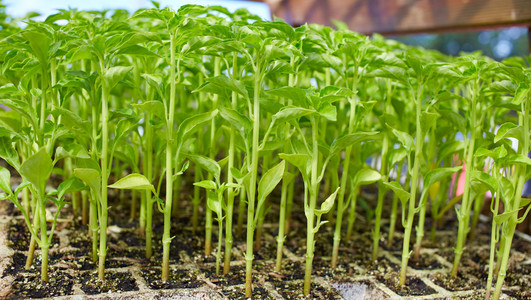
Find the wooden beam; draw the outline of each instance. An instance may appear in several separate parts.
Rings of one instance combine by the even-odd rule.
[[[332,25],[331,20],[335,19],[345,22],[351,30],[367,34],[378,33],[392,35],[425,32],[453,31],[511,26],[524,26],[529,27],[531,23],[531,0],[262,0],[270,5],[273,15],[283,18],[287,22],[295,26],[307,23],[315,23],[327,25]]]

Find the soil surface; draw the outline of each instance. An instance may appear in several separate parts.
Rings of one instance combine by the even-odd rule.
[[[217,245],[217,225],[214,221],[213,254],[204,256],[204,227],[199,227],[197,234],[189,227],[191,216],[189,204],[181,200],[180,214],[173,224],[170,263],[170,279],[165,282],[161,282],[162,216],[156,212],[154,216],[153,258],[145,259],[145,242],[138,229],[138,221],[129,221],[127,207],[111,208],[109,219],[106,277],[104,281],[97,280],[97,264],[92,261],[92,243],[88,227],[80,224],[81,218],[72,218],[67,207],[63,213],[50,249],[50,282],[40,284],[40,262],[38,249],[32,268],[25,270],[25,264],[30,235],[22,217],[12,205],[4,201],[0,204],[0,236],[0,245],[6,249],[0,252],[0,299],[54,298],[63,296],[82,295],[89,298],[130,297],[162,298],[166,297],[208,299],[243,299],[245,276],[245,231],[238,237],[235,227],[233,257],[230,274],[217,276],[215,272],[215,253]],[[330,267],[334,226],[324,224],[317,235],[312,280],[312,299],[371,299],[413,297],[433,299],[455,298],[466,299],[482,299],[487,278],[489,256],[490,224],[480,223],[462,258],[461,267],[457,278],[450,278],[449,274],[452,262],[456,220],[448,219],[439,226],[434,241],[429,238],[429,223],[419,261],[412,255],[409,262],[407,283],[405,287],[398,286],[401,259],[402,235],[398,226],[392,243],[388,243],[388,221],[383,219],[378,260],[372,261],[372,224],[366,218],[366,212],[360,209],[350,239],[343,233],[339,256],[339,265],[334,269]],[[277,245],[276,240],[278,215],[273,208],[264,223],[260,248],[254,253],[253,274],[253,299],[303,299],[304,264],[306,249],[306,220],[303,212],[295,210],[286,240],[281,272],[274,272]],[[520,235],[515,237],[502,298],[531,299],[531,243]],[[190,196],[183,192],[182,198]]]

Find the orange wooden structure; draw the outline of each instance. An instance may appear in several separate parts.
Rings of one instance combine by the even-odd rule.
[[[327,25],[332,25],[331,20],[335,19],[345,22],[351,30],[367,34],[376,33],[387,35],[394,35],[416,33],[490,29],[509,26],[531,26],[531,0],[261,0],[270,6],[272,14],[295,26],[306,23],[317,23]]]

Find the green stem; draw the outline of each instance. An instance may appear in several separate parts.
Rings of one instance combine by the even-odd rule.
[[[454,250],[455,255],[454,257],[454,261],[451,273],[452,278],[455,278],[457,275],[459,264],[463,251],[466,240],[467,234],[469,231],[469,219],[470,215],[469,206],[471,174],[474,169],[474,158],[473,156],[475,147],[476,129],[476,105],[479,79],[475,80],[473,91],[471,109],[471,120],[470,141],[467,148],[466,155],[465,184],[461,206],[457,215],[459,223],[457,240],[455,249]]]
[[[147,111],[146,115],[145,130],[145,157],[144,159],[145,167],[144,174],[151,183],[153,180],[153,129],[151,123],[151,113]],[[146,245],[145,254],[147,259],[151,258],[152,254],[152,230],[153,208],[153,203],[152,198],[151,191],[147,190],[144,195],[145,213],[145,233]]]
[[[375,212],[375,226],[373,232],[373,245],[372,260],[374,261],[377,259],[378,255],[379,240],[381,235],[380,232],[380,225],[385,195],[387,192],[387,190],[383,183],[383,182],[387,182],[387,162],[388,144],[389,144],[387,135],[384,135],[381,158],[381,163],[380,172],[382,179],[378,184],[378,195],[377,204]]]
[[[224,265],[223,274],[229,273],[230,269],[231,254],[233,242],[232,233],[232,228],[234,204],[235,193],[233,188],[228,188],[227,193],[226,226],[225,250]],[[233,183],[232,167],[234,167],[235,147],[235,128],[230,128],[229,145],[228,157],[227,172],[227,183],[229,184]],[[238,73],[237,64],[237,53],[233,53],[232,75],[235,79]],[[232,109],[236,109],[237,103],[237,93],[233,91],[231,96],[231,103]]]
[[[162,276],[162,281],[167,281],[169,277],[169,256],[171,240],[170,229],[171,231],[171,222],[173,187],[173,136],[173,131],[174,121],[176,88],[175,71],[176,64],[175,57],[175,35],[171,33],[170,38],[170,95],[169,104],[167,107],[168,116],[166,122],[166,191],[166,196],[164,210],[164,229],[162,241],[163,247]]]
[[[345,150],[345,158],[343,164],[343,170],[341,176],[340,189],[337,200],[337,213],[334,233],[332,257],[331,264],[332,268],[336,268],[338,261],[338,255],[341,236],[341,231],[344,208],[344,199],[347,188],[347,180],[349,177],[349,170],[352,151],[352,146],[348,146]],[[355,132],[356,101],[356,94],[353,97],[349,99],[350,105],[350,109],[348,127],[348,133],[350,134]],[[354,67],[354,81],[352,87],[353,91],[357,91],[358,73],[357,63]],[[345,81],[348,87],[348,81],[345,76]],[[343,59],[346,60],[346,55]]]
[[[319,192],[319,188],[320,184],[317,180],[319,159],[318,144],[318,128],[315,116],[311,118],[312,128],[312,153],[313,151],[312,158],[310,192],[310,201],[309,206],[305,202],[305,212],[307,220],[307,245],[304,284],[304,295],[306,296],[310,294],[311,286],[311,276],[315,244],[314,237],[315,233],[314,229],[315,213],[315,209]]]
[[[37,242],[34,236],[32,234],[30,241],[25,267],[26,270],[30,269],[33,263],[36,245],[37,245]],[[34,229],[38,227],[40,223],[40,214],[35,211],[37,210],[34,210],[33,225]]]
[[[496,245],[498,240],[499,234],[499,229],[497,224],[494,220],[497,215],[498,215],[500,199],[499,200],[499,195],[501,195],[501,191],[498,187],[498,189],[494,195],[492,200],[494,204],[494,208],[492,211],[493,215],[491,229],[491,243],[490,248],[489,267],[487,283],[486,287],[485,300],[489,300],[492,287],[493,278],[494,270],[494,261],[496,253]],[[498,182],[498,172],[496,164],[494,164],[492,169],[493,174]],[[491,207],[492,210],[492,204]]]
[[[275,272],[281,272],[282,255],[283,247],[285,239],[285,227],[287,203],[287,199],[288,187],[289,183],[287,184],[283,181],[281,189],[280,213],[279,220],[279,230],[277,238],[277,252],[275,268]]]
[[[98,277],[100,280],[104,280],[105,274],[105,262],[107,250],[107,229],[108,209],[107,196],[108,174],[108,139],[109,141],[108,130],[109,114],[108,107],[109,95],[110,91],[106,84],[105,80],[102,80],[101,119],[102,152],[101,153],[101,187],[100,198],[101,214],[99,217],[100,239],[99,243],[99,258]],[[102,73],[100,74],[105,74],[105,69],[103,65],[103,61],[100,61],[100,65]]]
[[[212,210],[206,204],[205,236],[205,256],[210,256],[212,249],[212,233],[213,223]],[[210,139],[210,143],[209,147],[210,149],[209,157],[215,160],[215,158],[217,153],[215,143],[216,145],[216,139],[215,141],[217,127],[216,126],[216,119],[212,118],[211,122]],[[214,76],[220,76],[220,71],[221,61],[219,56],[214,57]],[[213,107],[216,108],[218,101],[218,96],[216,93],[213,97]],[[208,179],[212,181],[212,174],[208,174]],[[211,192],[207,190],[207,194]]]
[[[388,240],[388,242],[387,243],[388,247],[392,245],[396,226],[397,213],[398,203],[398,196],[395,192],[393,195],[392,206],[390,217]],[[397,176],[396,180],[399,184],[401,179],[403,164],[404,166],[404,160],[403,160],[398,164],[397,171]]]
[[[260,67],[259,65],[255,67],[254,82],[253,109],[252,118],[253,116],[253,129],[252,136],[251,171],[249,187],[248,200],[247,223],[246,254],[245,252],[246,268],[246,272],[245,293],[246,297],[252,297],[252,263],[254,258],[253,251],[254,227],[255,202],[256,198],[257,173],[258,169],[259,150],[260,108],[259,101],[261,86],[261,80]],[[256,61],[259,61],[258,56]]]
[[[402,259],[400,277],[399,282],[400,286],[404,286],[406,282],[406,275],[408,262],[410,254],[409,251],[409,245],[414,218],[416,205],[416,200],[418,180],[422,155],[423,140],[421,124],[421,97],[423,88],[419,81],[415,103],[416,107],[416,134],[415,153],[413,169],[411,179],[411,186],[409,204],[407,216],[407,221],[404,232]]]

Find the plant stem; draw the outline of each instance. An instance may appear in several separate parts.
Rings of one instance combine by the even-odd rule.
[[[277,238],[277,252],[275,268],[275,272],[280,272],[281,270],[282,256],[283,246],[285,239],[285,228],[287,199],[288,185],[283,181],[281,191],[280,211],[279,222],[279,230]]]
[[[422,86],[420,82],[418,84],[416,99],[415,103],[416,107],[416,134],[415,153],[414,162],[411,180],[411,186],[409,204],[407,218],[407,225],[405,226],[403,244],[402,259],[399,283],[400,286],[404,286],[406,282],[406,275],[408,262],[410,254],[409,251],[409,245],[415,212],[417,188],[422,154],[423,140],[421,124],[421,106]]]
[[[101,187],[100,202],[101,210],[99,218],[100,235],[99,248],[99,258],[98,277],[100,280],[104,280],[105,262],[107,250],[107,245],[106,241],[107,237],[107,227],[108,209],[107,196],[108,174],[108,128],[109,117],[108,115],[109,87],[106,86],[106,81],[102,79],[101,120],[102,127],[101,132],[102,139],[101,166]],[[102,59],[100,62],[102,75],[105,74],[105,70]]]
[[[226,225],[225,249],[224,265],[223,274],[229,273],[230,269],[231,254],[233,242],[232,233],[232,226],[235,194],[233,188],[228,188],[227,193]],[[233,183],[232,167],[234,167],[235,149],[235,128],[230,129],[227,171],[227,183],[229,184]],[[238,73],[237,64],[237,53],[233,53],[232,76],[235,80]],[[231,97],[231,103],[232,109],[237,109],[237,93],[233,91]]]
[[[223,222],[220,215],[219,217],[218,215],[218,242],[216,254],[216,276],[219,276],[220,274],[221,251],[222,250],[223,230]]]
[[[356,218],[357,199],[359,194],[360,187],[358,186],[353,189],[352,190],[352,194],[349,196],[351,197],[349,209],[349,214],[348,218],[346,239],[347,241],[351,239],[353,229]]]
[[[494,270],[494,261],[496,253],[496,246],[499,236],[499,228],[497,224],[494,219],[498,214],[500,201],[499,196],[501,195],[501,191],[498,186],[498,189],[493,196],[492,201],[494,203],[494,207],[492,210],[492,203],[491,207],[493,215],[491,229],[491,240],[489,262],[489,267],[487,283],[486,287],[485,300],[489,300],[492,287],[493,278]],[[492,168],[494,177],[498,182],[498,169],[495,163]]]
[[[26,270],[30,269],[33,263],[35,250],[37,242],[34,236],[32,234],[30,241],[25,267]],[[36,211],[38,210],[34,210],[33,225],[34,229],[38,227],[40,223],[40,214]]]
[[[475,232],[481,211],[482,208],[485,200],[484,195],[477,195],[475,199],[474,200],[474,209],[473,213],[471,229],[470,230],[470,239],[473,240],[475,235]]]
[[[333,248],[331,264],[332,268],[336,268],[338,263],[338,255],[341,236],[342,219],[345,208],[344,207],[344,199],[347,188],[347,180],[349,177],[349,169],[352,150],[352,146],[348,146],[345,150],[345,158],[343,164],[343,170],[341,176],[340,189],[337,200],[337,212],[333,242]],[[350,109],[348,127],[348,133],[350,134],[355,132],[356,101],[356,95],[355,95],[349,99],[350,105]],[[354,67],[354,80],[352,88],[355,93],[357,91],[358,71],[357,63]],[[345,81],[348,87],[348,79],[345,75]],[[343,58],[346,64],[346,57]]]
[[[254,225],[255,204],[259,153],[258,151],[259,147],[260,112],[259,100],[262,81],[260,71],[259,58],[257,57],[258,64],[255,69],[254,80],[253,111],[252,117],[253,117],[252,145],[251,162],[251,171],[249,187],[248,200],[247,223],[246,254],[245,252],[246,268],[246,272],[245,293],[246,297],[252,297],[252,263],[254,258],[253,251]]]
[[[241,237],[243,232],[243,225],[245,210],[245,206],[247,193],[244,186],[242,186],[240,191],[240,195],[238,209],[237,230],[236,230],[238,238],[239,237]]]
[[[46,203],[45,186],[43,186],[38,188],[37,195],[38,193],[38,205],[37,210],[39,215],[40,227],[40,243],[39,245],[41,249],[41,282],[48,282],[48,259],[49,257],[48,252],[50,245],[50,240],[48,237],[47,229],[46,210]]]
[[[170,33],[170,95],[169,104],[167,107],[168,116],[166,122],[166,191],[166,196],[164,210],[164,229],[162,241],[163,245],[162,277],[162,281],[167,281],[169,277],[169,255],[171,240],[170,230],[171,230],[172,197],[173,193],[173,158],[172,154],[173,144],[173,131],[174,121],[176,88],[175,73],[175,50],[175,35]]]
[[[99,191],[94,191],[93,195],[92,195],[91,194],[90,205],[90,230],[92,238],[92,260],[95,264],[98,258],[98,242],[99,238],[98,231],[98,226],[97,199],[98,198],[94,197],[94,194],[98,192]]]
[[[314,241],[314,237],[315,233],[314,229],[315,213],[315,209],[319,192],[319,188],[320,184],[317,180],[319,159],[318,144],[318,128],[315,115],[311,118],[312,128],[312,158],[310,192],[310,197],[309,206],[305,202],[305,212],[307,220],[307,245],[304,284],[304,295],[306,296],[310,294],[311,286],[311,276],[315,242]]]
[[[210,256],[212,249],[212,231],[213,223],[212,210],[206,204],[206,210],[205,233],[205,256]],[[209,151],[210,149],[209,157],[215,160],[216,153],[216,139],[215,141],[217,127],[216,126],[216,119],[212,117],[211,123],[210,140]],[[220,76],[220,57],[216,56],[214,59],[214,76]],[[218,96],[216,93],[213,97],[213,107],[216,108],[218,101]],[[212,174],[208,174],[208,179],[212,181]],[[207,190],[207,194],[213,191]]]
[[[479,79],[476,79],[474,84],[471,107],[471,121],[470,140],[467,147],[466,156],[465,184],[461,206],[457,215],[458,221],[459,221],[458,234],[456,245],[454,252],[455,253],[453,266],[451,273],[452,278],[455,278],[457,275],[459,264],[463,251],[469,229],[469,213],[470,215],[469,205],[471,178],[471,174],[474,169],[474,158],[473,156],[475,147],[476,129],[476,105]]]
[[[383,143],[382,148],[380,172],[382,179],[378,184],[378,194],[377,205],[375,211],[375,226],[373,232],[373,245],[372,260],[374,261],[377,259],[378,255],[379,240],[381,235],[380,232],[380,225],[384,199],[387,192],[386,188],[382,182],[384,181],[387,182],[387,161],[388,145],[389,143],[387,134],[385,134],[383,139]]]
[[[151,112],[146,112],[145,131],[145,159],[144,157],[145,168],[144,173],[149,182],[153,182],[153,139],[153,129],[151,123]],[[144,195],[145,213],[145,235],[146,243],[145,254],[147,259],[151,258],[152,254],[152,230],[153,208],[153,202],[151,192],[152,191],[146,190]]]
[[[392,206],[392,211],[391,209],[389,228],[388,241],[387,243],[388,247],[392,245],[396,226],[397,213],[398,203],[398,196],[395,192],[393,195]],[[396,181],[400,184],[401,175],[402,173],[402,169],[404,164],[404,160],[403,160],[398,164],[397,171],[397,175]]]

